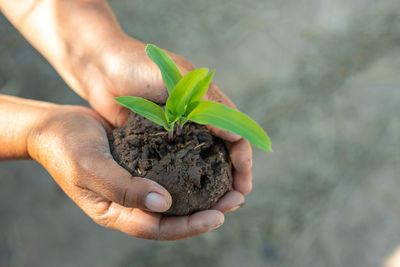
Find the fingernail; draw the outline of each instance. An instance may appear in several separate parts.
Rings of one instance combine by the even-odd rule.
[[[252,165],[252,159],[250,158],[248,158],[242,162],[238,167],[238,171],[243,172],[249,169],[251,169]]]
[[[167,203],[164,197],[161,195],[157,193],[152,192],[147,195],[144,203],[146,208],[152,211],[158,212],[162,212],[166,210],[167,208]]]
[[[235,211],[241,207],[239,206],[235,206],[237,207],[234,207],[226,211],[226,213],[234,212]]]
[[[231,209],[227,211],[227,213],[230,212],[236,211],[238,209],[246,205],[246,203],[244,202],[240,204],[239,205],[234,207]]]
[[[217,223],[217,224],[212,227],[212,229],[216,229],[220,227],[224,222],[224,220],[221,220],[221,221]]]
[[[230,134],[232,139],[237,140],[241,139],[242,137],[239,135],[232,132],[226,131],[226,132]]]

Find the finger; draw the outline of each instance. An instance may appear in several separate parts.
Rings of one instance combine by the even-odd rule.
[[[129,209],[116,204],[112,204],[109,208],[108,215],[110,219],[110,223],[108,227],[125,233],[132,236],[155,240],[180,240],[195,236],[216,228],[223,224],[224,220],[224,216],[220,211],[212,210],[201,211],[189,216],[163,216],[159,214],[148,212],[138,209]]]
[[[234,168],[233,174],[234,180],[233,178],[233,183],[234,189],[238,191],[244,195],[246,195],[250,193],[252,189],[252,175],[251,170],[246,171],[244,172],[240,172],[235,169]]]
[[[85,178],[80,180],[79,185],[95,192],[120,205],[128,207],[133,207],[150,210],[156,212],[161,212],[165,211],[170,207],[172,202],[170,194],[160,185],[148,179],[136,177],[132,177],[130,173],[117,164],[113,159],[100,154],[90,153],[90,149],[85,155],[80,157],[80,163],[82,170],[81,175],[84,174]]]
[[[111,134],[114,128],[107,120],[101,119],[99,120],[101,121],[99,121],[107,133],[107,134]]]
[[[67,139],[67,145],[72,151],[69,156],[73,159],[71,168],[73,171],[72,175],[74,184],[82,188],[86,188],[103,196],[112,201],[127,207],[135,207],[160,212],[166,211],[171,206],[171,196],[162,186],[150,180],[137,177],[132,177],[130,173],[117,164],[113,159],[110,150],[105,130],[98,123],[91,125],[87,122],[80,127],[83,131],[78,134],[73,134],[72,137]]]
[[[209,88],[205,96],[204,97],[205,100],[208,100],[218,102],[227,105],[227,106],[232,108],[237,109],[236,105],[217,87],[214,83],[211,83]]]
[[[230,157],[232,161],[234,167],[237,171],[241,172],[245,172],[251,169],[252,165],[252,150],[249,141],[245,140],[246,139],[242,139],[237,142],[228,145],[228,148],[230,153]]]
[[[224,130],[221,129],[211,125],[207,125],[207,128],[215,135],[227,141],[231,142],[235,142],[241,139],[242,137],[234,133]]]
[[[176,216],[166,217],[161,221],[158,234],[159,240],[176,240],[183,239],[191,237],[205,233],[220,226],[224,223],[224,215],[220,211],[214,210],[205,210],[193,214],[189,216]]]
[[[100,84],[98,87],[93,88],[90,95],[88,100],[91,106],[103,116],[109,123],[115,127],[119,127],[123,125],[129,116],[129,111],[118,104],[114,99],[116,96],[113,95]]]
[[[218,210],[225,214],[226,213],[231,212],[235,210],[244,205],[245,201],[243,194],[238,191],[234,190],[232,190],[225,195],[218,201],[216,205],[213,206],[212,209]]]

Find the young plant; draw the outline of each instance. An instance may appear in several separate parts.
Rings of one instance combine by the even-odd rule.
[[[118,97],[114,99],[121,105],[164,127],[168,132],[169,140],[173,139],[175,124],[177,127],[176,133],[178,136],[186,122],[191,121],[200,124],[209,124],[224,130],[230,131],[248,140],[255,146],[267,151],[272,151],[269,137],[259,125],[246,115],[237,110],[216,102],[202,100],[208,89],[214,74],[214,70],[209,73],[207,68],[196,69],[182,76],[176,65],[168,55],[155,45],[148,44],[146,48],[146,52],[149,57],[159,68],[161,72],[163,80],[168,91],[169,95],[164,109],[158,105],[144,98],[128,96]]]

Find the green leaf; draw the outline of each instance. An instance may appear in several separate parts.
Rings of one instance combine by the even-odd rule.
[[[201,101],[196,101],[198,102],[192,102],[188,103],[185,113],[185,115],[183,116],[187,117],[188,115],[189,114],[198,106]]]
[[[250,141],[255,146],[267,151],[271,152],[271,142],[268,136],[258,124],[246,115],[237,110],[228,107],[219,103],[208,101],[201,101],[197,107],[187,116],[188,119],[199,124],[209,124],[225,130],[227,130],[237,134]]]
[[[189,97],[186,104],[187,105],[186,112],[184,113],[188,114],[196,107],[206,93],[210,85],[213,76],[216,70],[212,70],[211,72],[198,83],[192,92],[191,96],[189,96]]]
[[[150,101],[143,98],[137,97],[128,96],[119,97],[115,98],[116,102],[125,107],[162,126],[169,131],[169,126],[166,119],[164,111],[160,106]]]
[[[180,72],[176,65],[172,60],[163,50],[152,44],[148,44],[146,47],[146,52],[149,58],[158,66],[160,70],[166,87],[170,95],[175,86],[182,77]]]
[[[168,98],[166,104],[166,112],[169,116],[169,121],[171,122],[177,119],[184,114],[187,101],[190,96],[198,83],[207,75],[209,69],[196,69],[186,74],[177,84]]]

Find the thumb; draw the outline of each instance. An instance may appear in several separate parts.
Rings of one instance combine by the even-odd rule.
[[[155,212],[164,212],[170,208],[172,201],[171,197],[167,190],[155,182],[145,178],[136,177],[132,177],[129,172],[124,169],[120,166],[111,158],[100,156],[96,158],[91,157],[87,160],[80,160],[81,166],[85,173],[85,179],[80,179],[80,185],[103,196],[111,201],[126,207],[130,207],[143,209]]]

